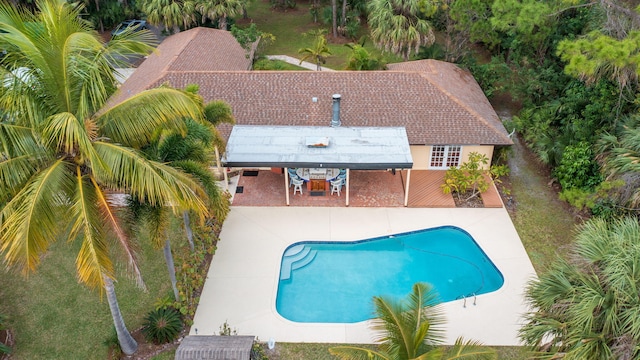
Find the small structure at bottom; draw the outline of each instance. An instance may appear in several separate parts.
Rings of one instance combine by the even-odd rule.
[[[176,360],[250,360],[250,355],[255,336],[202,336],[196,335],[185,337],[177,349],[175,357]]]

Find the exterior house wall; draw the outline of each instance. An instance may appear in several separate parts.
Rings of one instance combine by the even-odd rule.
[[[419,170],[424,170],[428,169],[429,160],[431,148],[430,146],[420,145],[410,145],[411,154],[413,161],[413,165],[412,169]]]
[[[413,161],[413,165],[412,169],[417,170],[429,170],[430,156],[431,156],[432,146],[426,145],[411,145],[410,148]],[[465,163],[468,159],[469,153],[476,152],[486,155],[490,161],[486,167],[487,169],[491,163],[494,146],[492,145],[462,145],[462,154],[460,163]]]
[[[488,164],[484,166],[485,170],[489,168],[492,162],[492,158],[494,147],[493,145],[468,145],[462,147],[462,156],[461,163],[465,163],[468,159],[469,153],[473,152],[477,152],[485,155],[489,159]]]

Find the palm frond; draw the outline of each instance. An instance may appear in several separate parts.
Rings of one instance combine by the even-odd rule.
[[[39,86],[33,81],[35,76],[33,71],[20,68],[13,71],[4,71],[0,72],[5,86],[1,87],[0,94],[0,106],[9,122],[15,125],[29,127],[31,130],[40,128],[43,117],[44,103],[42,97],[38,95],[38,91]]]
[[[443,359],[443,358],[445,351],[444,349],[439,347],[440,348],[435,348],[412,359],[410,360],[439,360]]]
[[[219,100],[215,100],[208,103],[204,106],[204,118],[210,123],[214,126],[218,126],[222,123],[235,124],[235,119],[233,115],[232,108],[226,102]]]
[[[413,285],[412,291],[407,298],[407,302],[405,307],[409,321],[414,324],[416,329],[424,328],[419,332],[425,335],[414,339],[416,348],[422,343],[430,345],[436,345],[441,343],[444,335],[444,330],[441,326],[445,323],[444,313],[442,307],[438,306],[441,302],[437,293],[431,284],[420,282]],[[423,327],[425,323],[429,326]]]
[[[128,274],[131,274],[139,287],[146,290],[146,289],[138,263],[135,251],[128,238],[120,225],[117,217],[112,207],[107,200],[104,192],[94,178],[90,178],[92,187],[93,186],[96,196],[96,204],[100,210],[100,214],[99,218],[107,225],[109,230],[113,233],[120,244],[120,248],[124,253],[126,257],[128,269]]]
[[[74,113],[80,119],[87,119],[103,107],[109,97],[115,90],[116,79],[113,73],[112,66],[105,57],[100,56],[104,51],[103,42],[92,33],[84,32],[74,32],[68,36],[61,55],[65,71],[60,75],[65,82],[62,88],[66,107],[60,110]]]
[[[14,196],[37,170],[37,167],[32,160],[32,158],[27,155],[18,157],[10,158],[0,162],[0,203],[8,200]]]
[[[124,68],[130,65],[126,60],[134,56],[145,56],[150,54],[153,52],[157,42],[157,38],[149,31],[143,30],[116,37],[115,39],[111,39],[105,48],[103,55],[114,68]]]
[[[53,146],[57,152],[62,152],[68,155],[77,157],[89,155],[92,159],[97,157],[95,155],[91,156],[89,154],[95,152],[91,144],[91,140],[88,135],[84,126],[73,114],[66,112],[62,112],[54,115],[48,118],[43,131],[43,136],[47,146]]]
[[[539,354],[538,358],[551,358],[552,353],[561,352],[563,357],[569,359],[598,358],[632,358],[627,339],[640,337],[640,311],[628,311],[640,308],[638,293],[640,274],[640,246],[637,241],[640,236],[640,226],[636,218],[627,218],[610,221],[594,218],[580,225],[572,262],[559,261],[550,270],[528,285],[526,296],[527,300],[535,310],[525,315],[525,323],[520,332],[520,336],[526,344],[549,353]]]
[[[109,257],[109,249],[106,240],[102,220],[99,215],[98,202],[98,195],[90,180],[84,177],[80,169],[76,167],[75,190],[70,213],[72,221],[69,238],[82,240],[82,244],[76,259],[76,268],[79,280],[90,287],[102,291],[104,287],[104,280],[103,275],[111,278],[115,277],[113,265]]]
[[[445,353],[445,358],[449,360],[462,359],[474,359],[481,360],[485,359],[489,360],[493,359],[497,359],[497,354],[494,349],[484,346],[479,342],[471,340],[465,340],[461,337],[455,340],[455,344]]]
[[[381,342],[383,347],[386,352],[400,358],[410,358],[414,356],[413,337],[415,329],[415,324],[411,324],[406,321],[405,314],[405,308],[399,303],[393,299],[382,297],[374,297],[374,302],[376,317],[373,321],[373,329],[377,331],[379,337],[375,342]]]
[[[3,220],[0,228],[0,252],[4,252],[6,262],[19,268],[26,274],[36,269],[40,262],[40,257],[47,249],[50,243],[56,238],[59,209],[62,205],[59,196],[66,193],[73,181],[69,174],[68,164],[62,160],[58,160],[35,175],[3,208],[0,214],[0,218]]]
[[[101,113],[97,121],[104,135],[115,142],[134,147],[140,147],[148,143],[157,127],[175,130],[184,133],[184,123],[183,119],[187,117],[198,120],[202,118],[201,109],[190,97],[183,92],[168,88],[157,88],[141,92],[114,106]]]
[[[144,226],[148,231],[149,237],[155,249],[160,249],[164,246],[165,240],[165,236],[169,223],[168,213],[163,207],[157,206],[151,206],[145,203],[137,202],[137,206],[143,209],[142,214],[138,219],[138,224],[144,224]]]
[[[200,214],[207,214],[207,208],[202,200],[206,195],[198,183],[185,174],[176,169],[169,166],[148,160],[138,152],[133,149],[124,147],[109,143],[95,142],[94,146],[100,157],[106,165],[106,169],[94,169],[98,179],[109,186],[124,190],[141,199],[153,206],[170,206],[174,207],[174,213],[179,214],[182,210],[189,209],[193,210]]]
[[[40,145],[34,136],[31,128],[4,122],[0,122],[0,154],[9,157],[18,156],[26,154],[35,154],[36,156],[44,152]]]
[[[329,349],[330,354],[336,356],[340,359],[345,360],[394,360],[387,354],[386,354],[368,349],[355,347],[351,346],[336,346]]]
[[[223,190],[218,185],[216,180],[208,167],[206,167],[194,162],[184,161],[170,163],[173,166],[181,169],[185,172],[189,174],[199,181],[207,195],[207,203],[211,215],[219,221],[223,221],[229,210],[230,204],[229,198]]]

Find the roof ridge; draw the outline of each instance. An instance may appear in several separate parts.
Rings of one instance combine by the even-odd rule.
[[[196,28],[188,30],[183,31],[182,34],[187,34],[188,36],[182,35],[187,38],[187,41],[183,41],[179,42],[178,50],[159,73],[162,74],[168,72],[168,71],[174,63],[182,54],[191,42],[193,41],[197,34],[201,32],[202,27],[196,27]],[[160,52],[162,44],[156,49]],[[174,40],[175,42],[175,37]]]
[[[466,103],[462,101],[457,97],[434,81],[428,76],[426,72],[422,71],[416,71],[422,74],[419,74],[428,81],[428,82],[436,87],[444,94],[483,123],[491,128],[494,132],[507,141],[512,141],[501,132],[491,123],[486,119],[479,113],[473,109],[469,107]],[[433,71],[437,75],[441,72]],[[456,64],[456,68],[461,71],[462,71]],[[484,94],[484,93],[480,87],[480,91]],[[498,122],[500,119],[498,116]]]

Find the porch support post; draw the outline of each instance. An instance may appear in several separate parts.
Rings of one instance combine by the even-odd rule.
[[[407,207],[408,205],[409,187],[410,183],[410,179],[411,169],[408,169],[405,190],[404,206]]]
[[[289,192],[289,177],[288,168],[285,167],[285,172],[284,170],[285,178],[285,184],[284,182],[285,187],[286,205],[288,206],[290,205]]]
[[[349,198],[350,180],[350,169],[348,168],[346,168],[346,179],[345,183],[346,197],[346,205],[348,208],[349,204]]]
[[[223,170],[221,166],[220,156],[218,146],[215,146],[214,149],[215,151],[216,163],[218,171],[223,173],[223,177],[225,185],[225,189],[228,193],[229,189],[229,185],[228,176],[226,170],[227,169]]]

